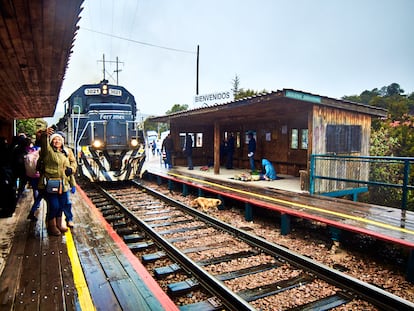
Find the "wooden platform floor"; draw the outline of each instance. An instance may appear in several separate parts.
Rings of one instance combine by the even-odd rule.
[[[109,226],[99,212],[79,189],[72,197],[75,228],[59,237],[49,237],[43,220],[46,209],[44,200],[40,209],[37,222],[30,222],[26,218],[32,203],[32,195],[29,191],[20,199],[14,216],[10,218],[0,219],[0,226],[4,225],[4,229],[0,231],[1,250],[0,281],[0,310],[144,310],[179,310],[160,288],[137,259]]]
[[[161,176],[167,179],[208,191],[214,194],[241,200],[253,206],[265,208],[280,212],[282,214],[316,221],[327,224],[335,228],[368,235],[382,240],[401,245],[414,249],[414,212],[406,212],[404,216],[401,209],[361,203],[348,200],[318,196],[312,196],[307,192],[300,189],[300,179],[292,176],[279,175],[284,179],[272,181],[255,181],[245,182],[233,179],[234,176],[247,171],[246,169],[236,169],[232,170],[220,169],[220,174],[214,174],[212,167],[207,171],[201,171],[199,166],[190,171],[185,167],[174,167],[168,170],[154,158],[150,158],[144,165],[145,170],[155,176]],[[251,212],[254,214],[254,207]]]

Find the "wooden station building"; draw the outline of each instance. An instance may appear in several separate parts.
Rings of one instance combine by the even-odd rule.
[[[278,174],[283,174],[299,176],[301,172],[309,173],[311,154],[334,154],[364,156],[369,156],[371,125],[372,118],[386,117],[386,109],[363,104],[331,98],[291,89],[283,89],[226,103],[188,110],[168,115],[150,118],[151,121],[169,123],[171,135],[174,143],[173,165],[185,166],[187,162],[182,150],[186,133],[192,135],[194,144],[193,153],[193,159],[194,165],[209,165],[214,166],[214,173],[219,175],[221,166],[225,160],[219,157],[222,144],[232,132],[236,141],[233,164],[235,168],[249,168],[249,163],[247,155],[248,133],[252,133],[256,139],[257,146],[255,158],[256,168],[261,168],[261,159],[265,158],[272,162]],[[335,166],[327,169],[335,171]]]

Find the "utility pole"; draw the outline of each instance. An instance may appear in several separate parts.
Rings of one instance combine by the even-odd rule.
[[[118,67],[119,64],[118,57],[116,57],[116,71],[115,69],[116,75],[116,84],[119,85],[118,81],[120,80],[118,80],[119,76],[119,72],[123,70],[119,69],[119,65]]]
[[[105,70],[106,72],[105,67],[105,54],[103,54],[103,62],[102,60],[103,64],[103,80],[105,80]]]
[[[123,70],[119,69],[119,63],[124,64],[124,62],[120,62],[118,59],[118,57],[116,57],[116,61],[105,61],[105,54],[103,54],[103,60],[98,60],[98,62],[102,62],[103,64],[103,78],[105,81],[106,77],[106,70],[105,66],[106,62],[111,63],[116,63],[116,70],[113,71],[116,73],[116,85],[119,85],[119,77],[118,73],[122,71]],[[112,78],[112,75],[111,76]]]
[[[196,95],[200,94],[199,93],[199,45],[197,45],[197,51],[196,68]]]

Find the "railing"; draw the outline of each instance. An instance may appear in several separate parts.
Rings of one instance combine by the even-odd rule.
[[[412,192],[414,189],[414,171],[410,168],[414,163],[414,158],[408,157],[390,157],[368,156],[349,156],[329,155],[325,154],[323,155],[312,155],[310,167],[310,194],[333,195],[331,194],[336,193],[338,197],[342,194],[350,194],[354,191],[360,193],[363,188],[366,192],[365,199],[370,203],[400,208],[404,215],[406,210],[414,210],[414,196]],[[413,176],[410,176],[410,171],[413,171]]]

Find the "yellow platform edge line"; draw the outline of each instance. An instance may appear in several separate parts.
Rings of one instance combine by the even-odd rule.
[[[82,268],[80,262],[73,239],[70,229],[65,233],[68,254],[71,262],[74,281],[75,286],[77,291],[79,303],[82,311],[95,311],[96,309],[93,303]]]
[[[288,201],[250,192],[225,186],[218,184],[195,178],[170,172],[167,174],[184,179],[196,181],[200,183],[206,184],[213,185],[220,188],[257,197],[284,204],[310,210],[316,211],[321,213],[333,215],[373,225],[379,227],[386,228],[392,230],[409,234],[414,234],[414,231],[408,229],[395,226],[380,222],[375,221],[360,217],[354,216],[348,214],[326,210],[313,206]]]

